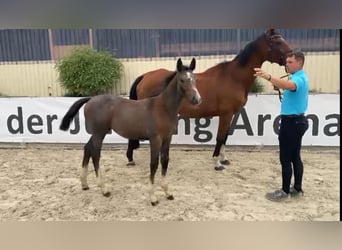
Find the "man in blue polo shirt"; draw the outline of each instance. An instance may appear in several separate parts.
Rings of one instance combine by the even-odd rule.
[[[271,75],[259,68],[254,68],[255,72],[254,76],[262,77],[272,83],[275,88],[283,89],[283,97],[281,105],[281,120],[279,134],[279,143],[280,161],[282,168],[282,189],[266,194],[266,198],[272,201],[278,201],[285,200],[290,197],[294,197],[303,196],[304,193],[302,188],[303,170],[303,165],[300,153],[302,141],[302,137],[308,128],[308,122],[304,114],[306,112],[308,104],[309,86],[308,78],[303,69],[305,58],[303,53],[299,50],[295,50],[287,55],[286,64],[286,71],[291,74],[289,80],[271,76]],[[290,187],[292,175],[293,172],[294,178],[294,183],[293,187]]]

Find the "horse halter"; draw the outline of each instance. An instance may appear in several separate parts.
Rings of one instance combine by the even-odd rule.
[[[268,37],[267,40],[269,41],[268,52],[270,57],[272,52],[272,51],[276,50],[282,54],[280,57],[282,59],[286,58],[285,57],[280,49],[276,47],[274,39],[283,39],[281,35],[280,34],[276,34]],[[274,90],[278,91],[278,93],[279,101],[282,102],[282,94],[279,88],[275,87],[274,86]],[[284,78],[289,76],[289,74],[288,74],[281,76],[280,79]]]
[[[269,48],[270,46],[273,50],[274,46],[274,41],[272,40],[277,39],[282,39],[282,36],[280,34],[276,34],[274,35],[270,35],[267,39],[269,42]]]
[[[280,57],[280,58],[283,62],[285,58],[285,53],[284,53],[277,47],[276,42],[274,39],[278,39],[282,40],[283,39],[281,35],[279,34],[273,34],[275,35],[271,35],[266,38],[268,41],[268,50],[267,48],[268,57],[272,57],[271,56],[272,51],[276,51],[281,54]]]

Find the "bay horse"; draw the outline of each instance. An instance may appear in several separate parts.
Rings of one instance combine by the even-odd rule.
[[[260,67],[266,61],[284,66],[286,62],[286,54],[291,50],[286,40],[277,32],[273,29],[267,30],[253,41],[247,44],[243,50],[231,61],[220,63],[200,73],[196,73],[197,86],[202,98],[202,102],[200,105],[192,106],[186,101],[182,101],[179,113],[181,117],[197,118],[219,116],[219,121],[216,139],[216,145],[213,154],[213,158],[215,162],[215,170],[223,170],[225,165],[231,164],[225,155],[225,147],[233,116],[246,104],[249,92],[256,77],[254,75],[254,67]],[[158,69],[143,74],[136,79],[132,85],[130,91],[130,99],[142,99],[158,93],[164,88],[163,80],[173,73],[165,69]],[[126,154],[129,164],[134,163],[133,158],[133,150],[139,147],[139,141],[135,140],[129,140],[128,147]]]
[[[184,66],[180,57],[177,61],[176,71],[166,78],[165,83],[167,86],[163,92],[157,96],[139,100],[131,100],[126,98],[105,94],[92,97],[86,97],[78,100],[71,106],[63,118],[59,129],[66,131],[68,129],[73,118],[78,112],[82,105],[86,103],[84,109],[85,125],[91,136],[89,140],[84,147],[84,152],[82,166],[81,180],[82,190],[90,189],[87,182],[88,164],[91,156],[96,176],[99,185],[104,196],[110,196],[110,192],[105,185],[104,178],[104,171],[100,168],[99,163],[102,144],[104,137],[111,129],[121,136],[126,138],[138,140],[142,139],[150,141],[150,200],[152,205],[159,204],[154,191],[154,184],[155,174],[158,168],[159,156],[162,168],[162,187],[168,200],[174,200],[173,196],[168,190],[168,184],[166,180],[169,158],[169,150],[173,132],[177,123],[177,118],[181,102],[184,96],[193,105],[201,103],[201,97],[196,87],[196,83],[195,76],[193,72],[196,64],[195,58],[193,58],[189,66]]]

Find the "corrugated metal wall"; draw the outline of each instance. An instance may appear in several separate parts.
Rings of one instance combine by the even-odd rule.
[[[176,30],[162,29],[127,29],[123,30],[119,29],[110,30],[106,29],[93,30],[89,29],[34,29],[26,30],[16,29],[14,30],[0,30],[0,94],[12,96],[62,96],[64,92],[58,82],[58,75],[55,69],[55,61],[69,53],[72,48],[82,45],[87,45],[99,50],[107,50],[122,61],[124,65],[124,72],[122,81],[112,90],[114,94],[127,94],[132,83],[136,77],[145,72],[159,68],[167,68],[171,70],[175,68],[176,58],[181,56],[185,62],[190,60],[193,55],[197,60],[196,72],[200,72],[225,60],[230,60],[249,42],[255,39],[262,34],[263,29],[180,29]],[[311,90],[319,92],[336,93],[339,89],[340,82],[339,75],[339,51],[340,29],[280,29],[279,31],[292,46],[301,48],[307,55],[305,67],[310,78]],[[263,66],[276,75],[283,75],[283,69],[276,65],[272,65],[266,62]],[[266,83],[265,92],[273,91]]]

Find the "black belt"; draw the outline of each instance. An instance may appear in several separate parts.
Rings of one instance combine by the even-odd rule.
[[[281,115],[282,118],[294,118],[303,117],[304,116],[303,112],[302,114],[295,114],[285,115]]]

